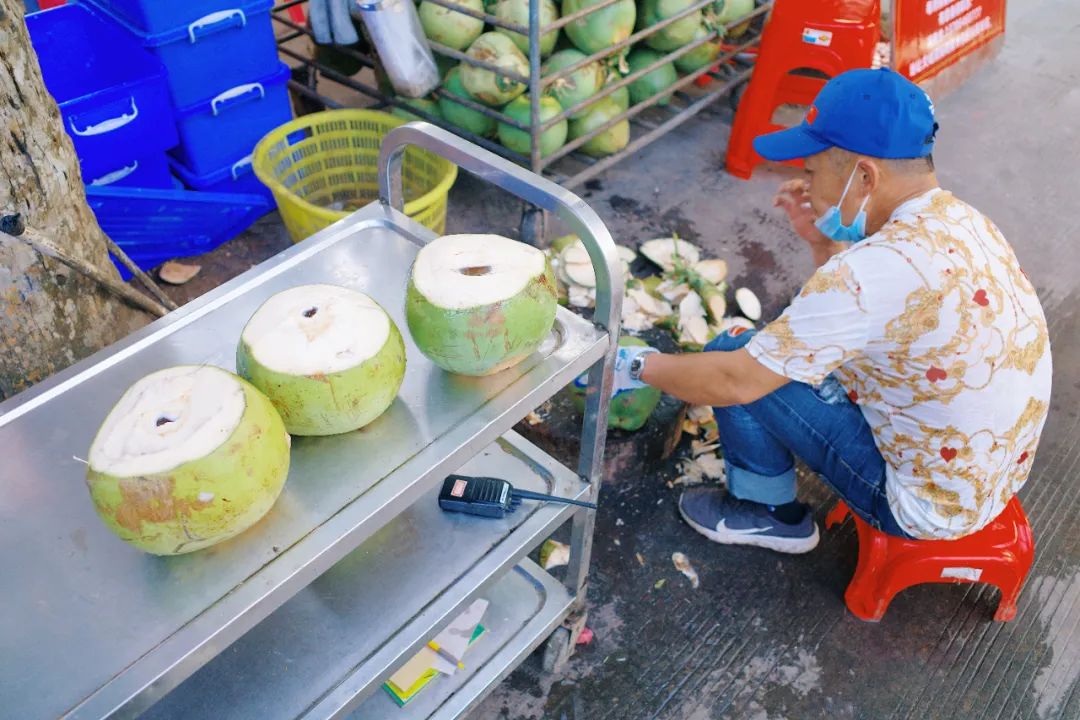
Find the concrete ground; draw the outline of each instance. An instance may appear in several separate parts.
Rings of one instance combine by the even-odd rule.
[[[851,523],[825,534],[821,545],[806,557],[785,557],[759,549],[715,547],[684,525],[675,512],[677,496],[659,477],[615,476],[601,498],[589,620],[597,640],[578,654],[559,677],[543,676],[534,657],[477,710],[473,720],[548,718],[552,720],[679,719],[932,718],[1080,718],[1080,494],[1077,402],[1080,398],[1080,313],[1080,261],[1074,245],[1080,220],[1074,215],[1080,148],[1076,119],[1080,106],[1079,5],[1073,0],[1031,0],[1011,3],[1007,44],[998,59],[936,105],[942,126],[936,156],[942,184],[992,217],[1003,229],[1038,288],[1050,321],[1056,368],[1054,404],[1032,478],[1021,494],[1035,532],[1038,553],[1015,620],[1007,625],[991,622],[998,592],[982,586],[942,585],[917,587],[897,596],[881,624],[864,624],[846,613],[842,595],[854,567],[857,547]],[[627,244],[674,231],[728,260],[737,282],[758,291],[775,314],[812,270],[808,255],[769,202],[782,173],[759,171],[752,182],[738,182],[723,172],[723,151],[731,121],[723,107],[605,175],[589,199],[620,241]],[[805,478],[801,493],[822,518],[832,501],[817,479]],[[671,565],[674,550],[688,554],[702,578],[696,591]],[[470,225],[499,221],[500,208],[487,204]]]
[[[936,105],[942,126],[936,158],[943,185],[988,214],[1004,231],[1039,290],[1050,321],[1056,372],[1053,405],[1033,474],[1021,497],[1034,529],[1038,553],[1015,620],[1004,625],[990,621],[998,592],[980,585],[941,585],[916,587],[897,596],[880,624],[863,624],[847,613],[842,597],[855,565],[856,545],[852,524],[824,533],[820,546],[807,556],[787,557],[756,549],[713,546],[680,521],[675,510],[677,492],[664,485],[674,469],[648,478],[622,467],[613,467],[598,517],[589,624],[597,637],[557,676],[544,676],[534,656],[477,709],[472,720],[636,720],[644,718],[790,720],[818,717],[903,720],[919,718],[1059,719],[1080,718],[1080,495],[1078,434],[1080,391],[1080,255],[1074,246],[1080,223],[1075,213],[1080,149],[1076,118],[1080,116],[1080,5],[1074,0],[1016,0],[1010,5],[1008,38],[1001,56]],[[731,112],[721,105],[590,184],[584,194],[623,245],[675,231],[728,261],[736,284],[751,287],[764,299],[768,316],[775,315],[812,270],[808,255],[770,203],[783,172],[764,170],[749,182],[734,181],[722,168]],[[201,259],[205,273],[175,293],[186,300],[289,244],[275,216],[267,216],[255,230]],[[514,202],[463,177],[452,192],[449,230],[515,233],[520,211]],[[804,476],[800,493],[822,519],[833,500],[816,479]],[[702,578],[696,590],[671,565],[675,550],[688,555]]]

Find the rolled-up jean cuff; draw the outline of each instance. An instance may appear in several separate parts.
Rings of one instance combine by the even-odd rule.
[[[796,500],[796,476],[794,466],[780,475],[772,476],[761,475],[733,465],[726,461],[727,482],[729,491],[739,499],[770,505],[781,505]]]

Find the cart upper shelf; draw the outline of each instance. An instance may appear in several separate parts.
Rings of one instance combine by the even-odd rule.
[[[162,696],[359,545],[519,419],[606,355],[608,334],[560,307],[554,331],[539,351],[517,367],[489,378],[460,378],[440,371],[422,356],[404,331],[403,300],[409,266],[430,233],[378,202],[239,277],[118,344],[0,406],[0,446],[4,455],[0,499],[0,648],[0,705],[11,718],[96,717],[134,714]],[[125,389],[144,374],[172,365],[205,363],[233,369],[235,344],[246,321],[265,298],[288,287],[316,282],[336,283],[366,292],[385,307],[406,337],[408,368],[399,397],[383,417],[361,431],[333,437],[294,439],[289,479],[277,504],[259,524],[233,540],[191,555],[163,558],[146,555],[117,540],[97,518],[84,483],[86,454],[96,429]]]

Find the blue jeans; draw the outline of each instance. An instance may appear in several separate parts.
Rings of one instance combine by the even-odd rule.
[[[778,505],[794,501],[796,497],[795,455],[800,458],[829,485],[856,515],[884,532],[902,537],[909,537],[899,526],[890,509],[885,491],[886,465],[874,441],[871,429],[858,406],[852,403],[838,381],[831,376],[818,388],[803,383],[791,382],[757,401],[744,405],[714,409],[726,464],[728,486],[731,493],[741,499],[771,505]],[[748,331],[733,337],[725,333],[706,345],[705,351],[735,351],[748,343],[755,331]]]

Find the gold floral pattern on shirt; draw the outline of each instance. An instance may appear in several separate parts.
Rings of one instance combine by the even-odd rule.
[[[845,265],[841,265],[837,268],[816,273],[807,281],[800,291],[801,296],[835,291],[852,293],[857,290],[857,285],[851,276],[850,270]]]
[[[1046,321],[1034,289],[1002,234],[988,219],[947,192],[938,191],[903,205],[880,232],[830,260],[809,280],[783,316],[760,332],[747,348],[761,363],[792,379],[815,384],[832,372],[864,412],[888,468],[887,492],[895,517],[908,532],[918,537],[957,537],[977,530],[995,517],[1027,478],[1049,406],[1051,363]]]

